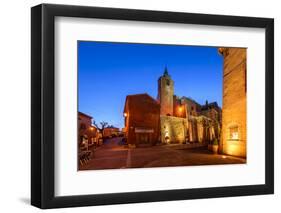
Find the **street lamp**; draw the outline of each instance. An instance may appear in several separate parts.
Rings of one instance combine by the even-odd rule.
[[[179,115],[180,116],[182,116],[183,107],[181,106],[178,107]]]
[[[182,106],[180,106],[179,109],[180,112],[182,112]]]
[[[126,112],[123,114],[125,118],[126,116],[127,118],[128,114]]]

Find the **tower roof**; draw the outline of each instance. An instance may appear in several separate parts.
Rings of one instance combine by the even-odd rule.
[[[166,76],[170,77],[168,73],[168,70],[166,65],[165,68],[163,76],[165,76],[166,78]]]

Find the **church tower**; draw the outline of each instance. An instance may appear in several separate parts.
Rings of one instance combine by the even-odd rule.
[[[160,103],[160,115],[168,115],[173,116],[173,104],[174,86],[174,82],[171,78],[171,77],[168,73],[167,67],[165,67],[165,69],[164,73],[158,80],[158,100]]]

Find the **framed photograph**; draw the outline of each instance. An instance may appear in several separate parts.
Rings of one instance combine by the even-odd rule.
[[[40,208],[53,208],[98,205],[147,202],[269,194],[273,194],[274,188],[274,20],[269,18],[244,17],[142,10],[119,9],[95,7],[42,4],[31,8],[31,59],[32,130],[31,151],[31,204]]]

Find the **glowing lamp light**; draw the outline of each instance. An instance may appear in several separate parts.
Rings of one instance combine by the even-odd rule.
[[[129,115],[126,113],[124,113],[124,117],[127,117]]]
[[[180,105],[178,109],[179,113],[182,113],[183,109],[182,105],[181,107]]]

